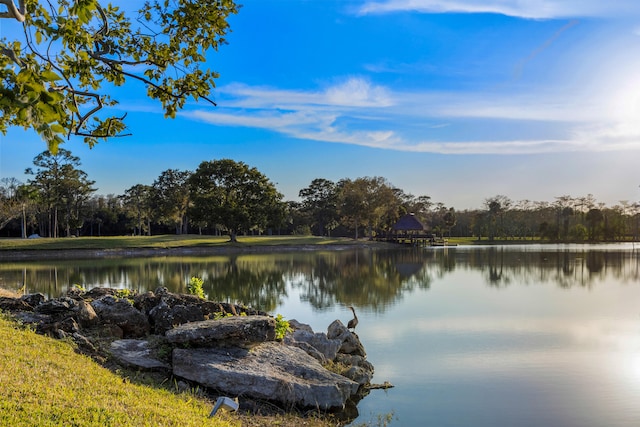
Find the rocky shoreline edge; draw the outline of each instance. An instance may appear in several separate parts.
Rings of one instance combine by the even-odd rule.
[[[326,332],[314,332],[309,326],[292,319],[285,324],[281,319],[247,307],[210,301],[191,295],[170,293],[164,288],[142,294],[120,289],[96,288],[86,291],[75,286],[63,297],[46,300],[43,294],[33,294],[16,297],[0,296],[0,309],[22,323],[31,326],[39,333],[61,339],[72,339],[81,353],[88,355],[102,365],[114,370],[124,368],[135,371],[151,372],[172,382],[182,389],[203,389],[210,396],[223,396],[236,399],[244,412],[259,412],[262,403],[280,408],[285,411],[310,409],[339,414],[340,419],[353,420],[358,415],[356,405],[373,388],[389,388],[391,384],[371,385],[374,367],[366,358],[366,352],[356,333],[350,330],[339,320],[332,322]]]

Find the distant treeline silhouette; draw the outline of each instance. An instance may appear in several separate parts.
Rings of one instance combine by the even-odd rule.
[[[152,184],[136,184],[120,195],[96,195],[93,182],[79,167],[81,162],[67,150],[59,149],[55,155],[45,151],[34,159],[35,169],[26,169],[33,178],[23,184],[14,178],[0,178],[0,236],[17,237],[37,234],[43,237],[178,234],[207,234],[211,235],[262,234],[373,237],[386,233],[405,214],[412,213],[426,226],[427,232],[440,237],[472,237],[479,240],[540,240],[556,242],[638,241],[640,218],[640,204],[623,201],[614,206],[607,206],[590,195],[575,197],[567,195],[555,197],[554,201],[514,201],[503,195],[488,197],[480,208],[460,210],[432,200],[428,195],[415,196],[393,185],[384,177],[364,177],[334,181],[318,177],[299,191],[299,200],[286,202],[271,181],[256,169],[241,162],[225,159],[202,162],[195,171],[165,170]]]

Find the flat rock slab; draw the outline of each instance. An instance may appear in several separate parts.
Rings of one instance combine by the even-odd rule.
[[[251,349],[229,348],[173,349],[173,373],[177,376],[217,390],[227,395],[248,397],[279,402],[285,405],[293,405],[301,407],[314,407],[326,410],[342,409],[347,399],[358,391],[359,385],[355,382],[327,370],[315,359],[300,349],[275,342],[267,342]]]
[[[275,340],[275,321],[272,317],[266,316],[233,316],[224,318],[217,320],[209,320],[186,323],[178,326],[166,332],[165,336],[168,342],[175,344],[193,344],[199,346],[215,345],[219,343],[245,343],[252,344]]]
[[[145,340],[127,339],[113,341],[110,346],[111,353],[117,360],[126,365],[136,368],[146,370],[170,370],[171,366],[153,357],[150,347],[149,342]]]

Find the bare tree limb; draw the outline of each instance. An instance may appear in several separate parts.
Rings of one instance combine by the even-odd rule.
[[[13,50],[4,48],[0,49],[0,54],[4,55],[10,59],[19,66],[22,67],[23,63]]]
[[[20,22],[25,22],[25,17],[26,11],[25,0],[19,0],[19,5],[17,8],[13,0],[0,0],[0,4],[4,4],[7,8],[7,12],[0,12],[0,18],[14,18]]]

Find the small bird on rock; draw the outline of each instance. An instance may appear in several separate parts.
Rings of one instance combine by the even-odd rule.
[[[353,312],[354,318],[348,321],[347,327],[348,329],[352,329],[354,330],[358,323],[358,319],[354,309],[352,306],[347,307]]]

